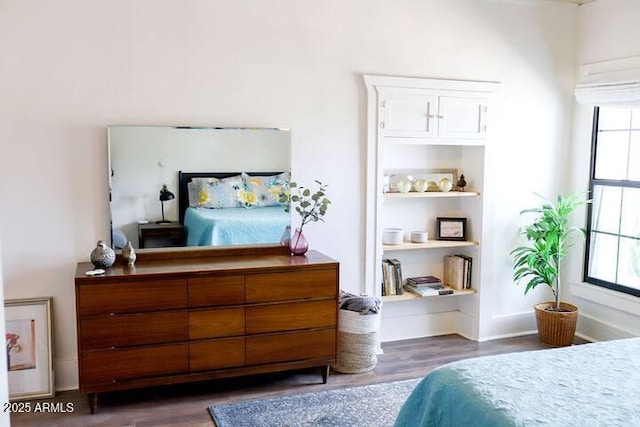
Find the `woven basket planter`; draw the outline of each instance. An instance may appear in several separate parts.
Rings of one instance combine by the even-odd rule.
[[[554,347],[558,347],[569,346],[573,344],[576,329],[578,314],[578,308],[571,304],[561,302],[560,306],[563,311],[559,312],[546,310],[547,307],[555,306],[555,302],[546,302],[535,305],[536,319],[540,341]]]
[[[377,363],[377,353],[379,345],[378,332],[380,323],[381,313],[375,314],[362,315],[358,312],[340,309],[339,312],[337,360],[332,366],[333,369],[342,373],[361,373],[370,371],[374,369]]]

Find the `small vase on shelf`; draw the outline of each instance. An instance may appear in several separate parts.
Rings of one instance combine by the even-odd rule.
[[[308,249],[308,243],[305,237],[300,228],[296,228],[294,233],[290,240],[289,245],[290,250],[293,255],[302,255],[306,253]]]

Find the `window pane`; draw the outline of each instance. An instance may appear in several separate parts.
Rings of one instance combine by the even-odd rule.
[[[613,108],[600,108],[598,126],[600,130],[621,129],[629,129],[631,122],[631,110],[627,109]]]
[[[623,200],[621,216],[621,227],[620,234],[630,237],[640,238],[640,189],[634,188],[625,188],[623,192]]]
[[[640,240],[625,238],[621,238],[620,243],[620,252],[618,272],[618,283],[622,285],[638,289],[640,289]]]
[[[640,181],[640,131],[635,131],[631,133],[631,136],[629,158],[628,179],[635,181]],[[640,109],[638,112],[639,121],[640,119]]]
[[[591,226],[592,230],[616,234],[619,232],[620,210],[622,194],[622,189],[618,187],[598,186],[594,186],[593,195],[592,218]]]
[[[594,129],[596,140],[593,156],[593,175],[591,181],[592,195],[592,203],[590,207],[590,220],[587,226],[589,241],[587,253],[586,271],[587,281],[596,284],[609,283],[612,289],[640,296],[640,190],[637,185],[640,181],[640,109],[619,109],[606,107],[595,109],[598,116],[598,128]],[[600,180],[612,180],[611,185],[603,185]]]
[[[627,173],[627,163],[628,147],[630,135],[630,131],[617,131],[613,132],[600,132],[598,135],[596,158],[595,179],[626,179]]]
[[[615,283],[616,279],[616,274],[618,247],[618,237],[594,232],[591,234],[590,251],[589,276],[598,279],[610,282]]]

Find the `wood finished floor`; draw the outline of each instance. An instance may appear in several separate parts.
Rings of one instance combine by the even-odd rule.
[[[321,383],[320,369],[305,370],[232,379],[226,379],[194,384],[187,384],[100,394],[97,414],[90,415],[87,398],[76,391],[60,392],[52,399],[31,402],[33,407],[37,402],[73,403],[73,411],[66,413],[27,413],[10,415],[12,426],[52,427],[57,426],[99,426],[174,427],[215,426],[207,410],[210,405],[338,388],[422,377],[431,370],[443,364],[464,358],[548,348],[539,342],[537,335],[496,340],[480,343],[468,340],[457,335],[442,336],[385,343],[381,346],[385,354],[378,356],[378,362],[374,371],[362,374],[342,374],[331,371],[327,385]],[[576,344],[585,342],[577,337]]]

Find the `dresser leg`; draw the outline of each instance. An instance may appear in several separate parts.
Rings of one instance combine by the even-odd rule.
[[[90,409],[90,414],[94,414],[97,408],[98,398],[98,393],[89,393],[88,397]]]
[[[328,379],[330,367],[330,365],[323,365],[321,368],[323,384],[326,384]]]

